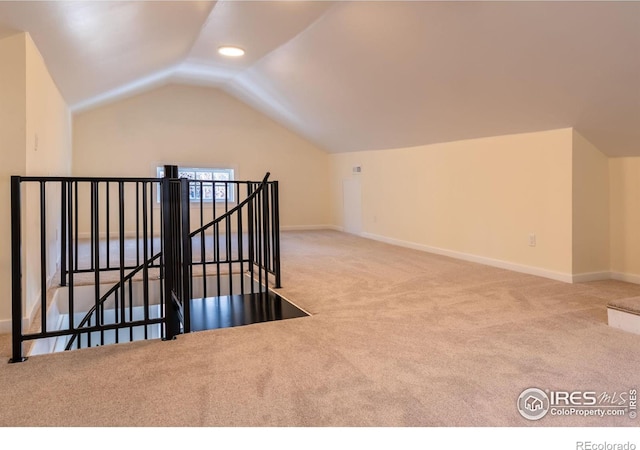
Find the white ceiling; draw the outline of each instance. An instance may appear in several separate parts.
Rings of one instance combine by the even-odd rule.
[[[472,138],[573,126],[604,152],[612,156],[640,155],[640,2],[457,2],[413,2],[233,1],[203,2],[101,1],[1,2],[0,7],[0,38],[21,30],[31,33],[64,97],[76,112],[173,81],[222,88],[329,151],[334,152],[403,147]],[[242,59],[232,60],[219,56],[215,49],[224,44],[239,45],[248,51]]]

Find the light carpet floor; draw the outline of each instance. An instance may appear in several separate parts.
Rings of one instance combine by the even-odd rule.
[[[282,233],[283,287],[281,294],[311,313],[311,317],[189,334],[170,342],[148,341],[32,357],[23,364],[5,364],[10,354],[10,336],[0,336],[0,353],[6,360],[0,364],[0,426],[318,426],[357,427],[434,426],[638,426],[640,422],[624,417],[550,417],[532,423],[519,416],[515,401],[524,389],[619,391],[640,387],[640,337],[607,326],[606,305],[609,300],[640,295],[640,286],[614,281],[593,282],[573,285],[379,243],[332,231]]]

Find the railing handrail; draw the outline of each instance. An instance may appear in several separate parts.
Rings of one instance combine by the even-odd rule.
[[[255,191],[250,194],[247,198],[230,210],[229,211],[206,224],[192,232],[189,233],[189,237],[192,238],[196,235],[203,232],[209,228],[217,223],[219,223],[234,214],[238,210],[245,206],[248,202],[256,197],[260,191],[264,189],[267,184],[270,173],[271,172],[267,172],[263,180]]]
[[[20,176],[19,178],[21,182],[94,182],[111,182],[115,183],[120,182],[161,182],[163,178],[147,177],[82,177],[60,176]]]
[[[94,177],[52,176],[16,176],[20,182],[72,182],[76,181],[81,182],[157,182],[162,182],[163,178],[153,177]],[[214,184],[220,184],[224,183],[233,184],[255,184],[257,181],[243,180],[188,180],[192,182],[198,182]]]
[[[75,329],[77,331],[71,337],[64,350],[70,350],[74,341],[78,336],[78,335],[86,331],[79,329],[88,322],[92,314],[96,311],[98,306],[102,306],[110,296],[126,282],[129,281],[146,266],[148,267],[152,262],[162,256],[162,252],[158,252],[158,253],[135,268],[108,290],[92,307],[83,318]]]

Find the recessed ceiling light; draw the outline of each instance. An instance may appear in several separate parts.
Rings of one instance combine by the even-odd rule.
[[[221,46],[223,47],[219,47],[218,51],[221,55],[235,57],[243,56],[246,52],[241,48],[233,46]]]

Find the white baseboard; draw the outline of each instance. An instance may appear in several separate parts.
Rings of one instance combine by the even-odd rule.
[[[12,321],[9,319],[5,320],[0,320],[0,334],[10,334],[12,331]]]
[[[282,231],[306,231],[325,230],[329,230],[342,231],[343,228],[332,225],[295,225],[291,226],[281,226],[280,229]]]
[[[607,271],[605,272],[594,272],[578,274],[572,274],[572,283],[578,283],[594,281],[608,280],[612,279],[612,273]]]
[[[0,334],[11,334],[13,329],[12,324],[12,320],[10,319],[3,319],[5,320],[0,320]],[[22,328],[23,332],[29,328],[29,319],[27,318],[23,318],[22,323]]]
[[[611,277],[610,278],[615,280],[622,281],[635,284],[640,284],[640,275],[624,273],[616,272],[611,272]]]
[[[28,330],[33,322],[38,311],[40,301],[40,297],[38,295],[38,301],[35,302],[31,309],[28,313],[22,320],[22,327],[23,333]],[[7,319],[3,320],[0,320],[0,334],[8,334],[12,333],[12,319]]]
[[[23,331],[29,329],[33,323],[38,312],[41,302],[41,293],[38,293],[36,300],[31,307],[30,311],[27,311],[22,320],[22,327]],[[12,333],[12,319],[10,318],[8,319],[0,320],[0,334]],[[47,289],[50,289],[53,283],[54,277],[52,273],[47,279]]]
[[[39,310],[40,305],[41,301],[41,296],[39,293],[36,300],[33,304],[30,311],[25,312],[27,313],[23,317],[23,330],[30,328],[34,321],[36,315]]]
[[[458,259],[486,265],[499,268],[542,277],[564,282],[569,283],[573,283],[573,275],[525,265],[490,258],[451,250],[444,249],[382,236],[370,233],[363,232],[361,236],[370,239],[390,244],[450,257]]]

